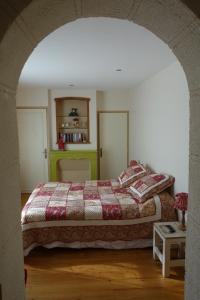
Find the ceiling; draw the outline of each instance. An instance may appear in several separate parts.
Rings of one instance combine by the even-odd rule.
[[[152,33],[144,28],[129,21],[110,18],[100,18],[83,18],[67,24],[58,29],[50,34],[38,44],[27,61],[22,71],[19,81],[20,85],[35,86],[51,88],[92,88],[98,90],[106,90],[116,88],[127,88],[132,87],[160,71],[176,61],[176,58],[168,46]]]

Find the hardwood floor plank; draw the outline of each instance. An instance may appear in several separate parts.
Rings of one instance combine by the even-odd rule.
[[[30,193],[22,193],[21,196],[21,208],[23,208],[27,201],[30,195]]]
[[[150,300],[154,300],[158,299],[167,300],[171,299],[176,300],[183,300],[184,278],[184,272],[183,268],[179,268],[173,269],[170,278],[163,278],[161,272],[161,264],[152,260],[152,249],[109,250],[99,249],[84,249],[80,250],[64,249],[60,248],[52,249],[37,248],[31,252],[29,256],[25,258],[25,264],[28,271],[28,278],[26,290],[28,300],[98,300],[103,299],[108,300],[117,298],[119,300],[142,300],[146,299]]]

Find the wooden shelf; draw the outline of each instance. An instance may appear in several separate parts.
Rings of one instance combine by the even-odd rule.
[[[89,103],[90,99],[82,97],[66,97],[62,98],[55,98],[56,106],[56,121],[57,141],[61,139],[67,144],[86,144],[90,143],[89,126]],[[77,111],[78,116],[68,116],[72,111],[72,109]],[[79,127],[74,126],[76,121],[73,119],[78,119],[78,123]]]
[[[90,142],[86,141],[88,142],[68,142],[64,143],[67,145],[68,144],[90,144]]]
[[[60,118],[72,118],[70,119],[75,118],[89,118],[86,116],[74,116],[62,115],[58,115],[55,117]]]
[[[75,129],[76,130],[88,130],[88,128],[84,127],[86,128],[76,127],[78,128],[74,127],[70,127],[66,128],[59,128],[59,130],[70,130],[68,129],[73,130]]]

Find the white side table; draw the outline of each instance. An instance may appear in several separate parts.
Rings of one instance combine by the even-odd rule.
[[[185,231],[181,231],[178,227],[179,222],[160,222],[154,224],[153,237],[153,257],[154,259],[158,258],[162,264],[162,273],[163,277],[168,277],[170,273],[170,267],[177,266],[184,266],[185,264],[185,260],[184,253],[186,232]],[[163,230],[162,226],[165,225],[170,225],[175,229],[175,233],[167,233]],[[177,253],[177,257],[173,259],[171,254],[171,250],[174,246],[178,249]]]

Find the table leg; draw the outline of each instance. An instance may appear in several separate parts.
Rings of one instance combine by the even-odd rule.
[[[160,239],[158,234],[157,233],[157,232],[154,227],[153,234],[153,258],[154,260],[158,260],[158,258],[156,254],[155,249],[157,247],[159,248]]]
[[[153,257],[154,261],[156,258],[155,248],[156,244],[155,237],[156,239],[156,232],[154,227],[153,232]]]
[[[163,258],[162,269],[162,273],[163,277],[168,277],[170,273],[170,250],[171,246],[169,241],[166,239],[164,239],[163,242]]]

